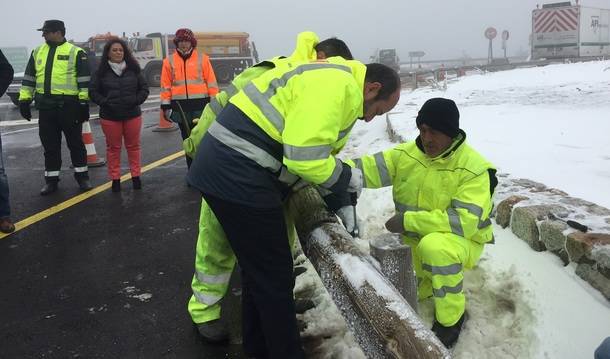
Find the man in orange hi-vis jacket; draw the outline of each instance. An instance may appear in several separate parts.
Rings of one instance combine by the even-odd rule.
[[[176,51],[164,59],[161,74],[161,109],[166,120],[178,123],[180,128],[183,140],[189,137],[191,129],[195,126],[192,119],[198,119],[201,115],[204,108],[210,101],[210,97],[214,97],[219,91],[215,75],[208,56],[196,49],[197,41],[192,31],[186,28],[177,29],[174,40]],[[186,155],[187,164],[189,168],[192,160]]]

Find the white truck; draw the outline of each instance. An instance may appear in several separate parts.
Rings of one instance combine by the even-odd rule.
[[[533,60],[542,59],[590,57],[601,57],[610,55],[610,9],[593,8],[579,5],[577,0],[575,4],[565,2],[545,4],[532,11],[532,31],[531,52]]]
[[[254,43],[249,41],[249,34],[244,32],[195,32],[198,50],[206,53],[209,57],[217,79],[218,83],[229,83],[237,74],[259,61]],[[175,53],[175,46],[173,42],[174,34],[152,33],[142,37],[134,37],[129,40],[129,44],[135,58],[139,63],[150,86],[158,87],[160,83],[160,77],[163,59],[169,55]]]
[[[30,53],[26,47],[2,47],[1,50],[13,68],[14,72],[14,77],[12,82],[7,89],[6,94],[11,100],[13,104],[18,105],[19,92],[25,69],[29,60]]]

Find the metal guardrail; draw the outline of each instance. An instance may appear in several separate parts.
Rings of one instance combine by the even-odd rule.
[[[447,76],[451,74],[457,77],[465,76],[467,72],[476,71],[484,73],[510,70],[518,68],[523,68],[545,66],[552,64],[561,64],[577,62],[581,62],[600,61],[610,59],[606,56],[600,57],[559,58],[553,59],[525,61],[500,64],[468,65],[449,67],[442,67],[434,69],[420,69],[413,71],[402,71],[399,73],[404,87],[418,88],[423,84],[434,87],[440,87],[442,83],[446,80]]]

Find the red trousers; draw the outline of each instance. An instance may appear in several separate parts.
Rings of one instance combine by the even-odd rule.
[[[117,121],[102,119],[101,126],[106,138],[106,152],[108,167],[108,171],[109,177],[113,180],[121,178],[121,169],[120,162],[122,142],[124,137],[125,145],[127,152],[130,170],[132,177],[139,177],[141,172],[140,160],[141,158],[141,143],[140,139],[142,123],[142,117],[140,116],[127,120]]]

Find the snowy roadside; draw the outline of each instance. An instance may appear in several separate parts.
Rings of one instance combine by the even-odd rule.
[[[581,64],[559,65],[467,77],[450,84],[446,92],[424,89],[402,94],[401,100],[391,116],[393,125],[405,138],[414,139],[417,135],[415,116],[422,103],[430,97],[448,97],[456,100],[461,112],[461,126],[466,132],[470,143],[499,167],[501,172],[537,181],[606,207],[610,207],[610,151],[607,139],[610,128],[607,114],[610,109],[610,80],[609,61]],[[610,303],[595,289],[575,275],[573,264],[565,267],[556,256],[546,252],[537,253],[511,232],[495,225],[496,244],[487,246],[479,266],[465,275],[465,290],[467,294],[469,317],[459,342],[453,351],[456,358],[590,358],[598,344],[610,333]],[[350,349],[353,340],[323,288],[316,288],[315,301],[322,304],[300,317],[307,323],[307,335],[318,337],[330,337],[316,354],[315,358],[360,358],[359,354]],[[358,214],[362,224],[363,238],[372,238],[385,231],[383,224],[393,213],[390,189],[365,190],[358,203]],[[358,123],[341,157],[350,158],[373,153],[394,146],[387,138],[385,120],[378,118],[368,124]],[[431,325],[433,313],[430,303],[421,303],[419,310],[424,321]],[[297,279],[297,288],[304,285],[315,286],[312,272]],[[359,247],[368,252],[368,240],[358,240]]]

